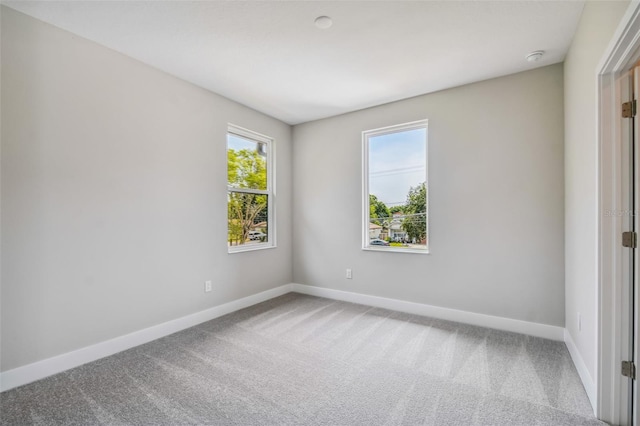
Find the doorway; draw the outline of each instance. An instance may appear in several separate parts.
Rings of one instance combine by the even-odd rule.
[[[638,142],[640,134],[640,118],[636,111],[640,105],[640,67],[635,67],[640,57],[640,5],[634,4],[627,12],[599,68],[598,81],[598,142],[599,146],[598,167],[599,188],[598,199],[598,218],[599,224],[598,247],[598,360],[596,385],[597,389],[596,413],[598,417],[613,424],[626,425],[639,424],[637,382],[634,378],[638,354],[638,280],[640,269],[640,257],[638,250],[640,191],[640,146]]]

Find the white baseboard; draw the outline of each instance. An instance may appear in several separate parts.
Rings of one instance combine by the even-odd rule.
[[[597,392],[597,388],[580,353],[577,348],[569,332],[565,328],[564,335],[564,340],[583,385],[587,394],[595,415],[597,416],[596,412]]]
[[[589,375],[585,365],[568,333],[561,327],[547,325],[481,314],[399,300],[306,285],[291,283],[173,320],[70,352],[0,373],[0,391],[8,390],[70,369],[151,341],[233,312],[293,291],[300,293],[373,306],[420,315],[524,334],[560,341],[565,340],[591,402],[595,401],[595,386]]]
[[[151,341],[210,320],[293,291],[293,285],[287,284],[189,315],[128,334],[37,362],[0,373],[0,391],[8,390],[67,370]]]
[[[518,333],[559,341],[564,341],[564,328],[560,327],[488,315],[452,309],[417,303],[332,289],[293,283],[293,291],[300,293],[356,303],[430,317]]]

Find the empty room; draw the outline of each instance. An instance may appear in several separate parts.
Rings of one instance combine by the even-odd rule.
[[[623,1],[2,1],[0,7],[0,425],[639,425],[636,373],[640,301],[637,233],[640,228],[640,115],[636,114],[640,83],[640,3]]]

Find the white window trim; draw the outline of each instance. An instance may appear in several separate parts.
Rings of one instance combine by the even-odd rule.
[[[429,211],[429,196],[428,173],[429,169],[428,164],[428,119],[422,119],[417,121],[375,129],[363,131],[362,134],[362,212],[363,216],[362,229],[362,250],[369,251],[386,252],[403,253],[430,254]],[[370,220],[369,199],[369,138],[377,136],[422,128],[426,129],[425,142],[425,151],[426,155],[425,162],[426,167],[425,176],[427,189],[426,218],[427,245],[425,249],[417,249],[393,247],[378,247],[369,245],[369,224]]]
[[[227,185],[227,194],[230,192],[238,192],[259,194],[263,194],[268,196],[267,212],[268,216],[267,224],[268,230],[268,241],[262,244],[250,245],[229,246],[226,240],[229,254],[275,248],[277,247],[277,239],[276,220],[275,216],[276,212],[276,206],[275,159],[275,140],[270,137],[230,123],[229,122],[225,139],[227,141],[226,135],[231,134],[247,139],[265,144],[267,156],[267,190],[237,188]],[[225,155],[228,148],[228,140],[226,146]],[[228,221],[227,224],[227,233],[224,235],[228,235]]]

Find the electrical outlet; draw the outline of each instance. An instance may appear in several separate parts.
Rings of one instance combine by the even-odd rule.
[[[581,321],[581,315],[579,311],[577,314],[577,321],[578,331],[581,331],[582,326]]]
[[[211,292],[212,290],[212,281],[209,280],[205,282],[205,292]]]
[[[346,278],[348,279],[352,279],[352,269],[348,268],[347,270],[346,268]]]

